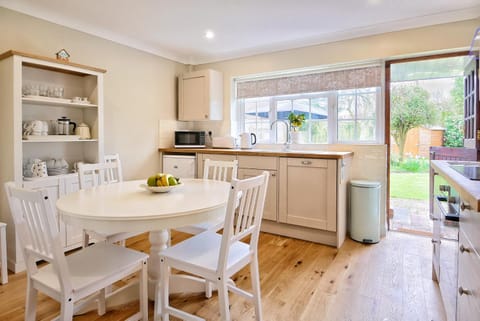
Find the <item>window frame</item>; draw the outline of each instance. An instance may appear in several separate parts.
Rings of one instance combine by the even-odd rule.
[[[383,118],[381,114],[382,98],[382,87],[371,87],[375,89],[375,97],[376,101],[375,112],[375,138],[371,140],[356,141],[348,140],[340,140],[338,137],[338,101],[339,95],[338,91],[331,91],[315,93],[293,94],[277,96],[265,97],[269,102],[269,115],[268,119],[270,124],[276,120],[277,108],[277,102],[287,100],[293,101],[303,99],[309,99],[310,103],[312,99],[319,98],[327,98],[328,111],[327,126],[327,131],[328,135],[326,143],[305,143],[314,145],[335,144],[375,144],[380,143],[383,136],[381,122]],[[248,99],[261,99],[262,97],[257,98],[246,98],[236,100],[237,120],[237,133],[245,132],[245,101]],[[277,132],[277,126],[273,126],[270,130],[270,137],[269,142],[263,142],[267,144],[277,144],[276,140]],[[358,121],[356,117],[351,120]],[[360,94],[356,92],[355,95]]]

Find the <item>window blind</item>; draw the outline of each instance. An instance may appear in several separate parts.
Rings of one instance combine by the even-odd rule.
[[[381,86],[381,66],[371,66],[352,69],[311,73],[310,74],[280,77],[271,79],[251,80],[242,81],[237,83],[237,99],[275,96],[292,94],[309,93],[336,90],[341,90],[361,88],[377,87]]]

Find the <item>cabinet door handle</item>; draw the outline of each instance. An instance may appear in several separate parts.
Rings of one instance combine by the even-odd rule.
[[[431,242],[434,244],[440,244],[441,242],[441,240],[436,240],[432,239]]]
[[[471,295],[472,292],[470,290],[466,289],[461,286],[460,286],[458,290],[460,296],[461,295]]]
[[[173,168],[178,169],[178,166],[176,165],[174,165]]]
[[[467,252],[465,253],[469,253],[471,252],[469,248],[468,247],[464,247],[464,246],[462,243],[459,248],[460,252],[462,253]]]
[[[466,209],[470,209],[470,205],[466,202],[462,202],[460,206],[461,210],[464,211]]]
[[[208,114],[205,114],[204,117],[206,119],[208,119]]]
[[[303,165],[311,165],[312,163],[312,161],[305,161],[305,160],[300,163]]]
[[[271,173],[271,176],[274,177],[276,176],[276,173]]]

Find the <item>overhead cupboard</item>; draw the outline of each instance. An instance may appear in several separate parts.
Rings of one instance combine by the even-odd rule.
[[[46,188],[53,199],[79,189],[77,174],[71,172],[76,161],[90,163],[103,161],[104,153],[103,120],[103,76],[106,71],[102,69],[11,50],[0,55],[0,86],[2,90],[0,97],[0,127],[2,131],[0,138],[0,152],[2,156],[0,167],[0,177],[2,182],[13,181],[19,186],[34,188]],[[0,221],[8,222],[8,259],[9,269],[16,271],[23,270],[23,263],[15,236],[14,225],[11,218],[2,184]],[[63,247],[67,250],[81,245],[81,231],[61,223],[59,227],[63,237]],[[48,165],[63,164],[62,171],[57,168],[48,168],[48,177],[32,177],[31,165],[34,160],[46,161]],[[87,138],[76,134],[71,125],[66,133],[63,128],[62,136],[58,134],[57,125],[65,124],[65,120],[88,126],[90,133]],[[43,124],[42,132],[32,132],[32,125]]]

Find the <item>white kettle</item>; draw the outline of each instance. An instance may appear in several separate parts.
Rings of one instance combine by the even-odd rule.
[[[241,140],[240,145],[241,149],[251,149],[256,143],[256,134],[247,132],[245,133],[240,134],[240,138]]]

